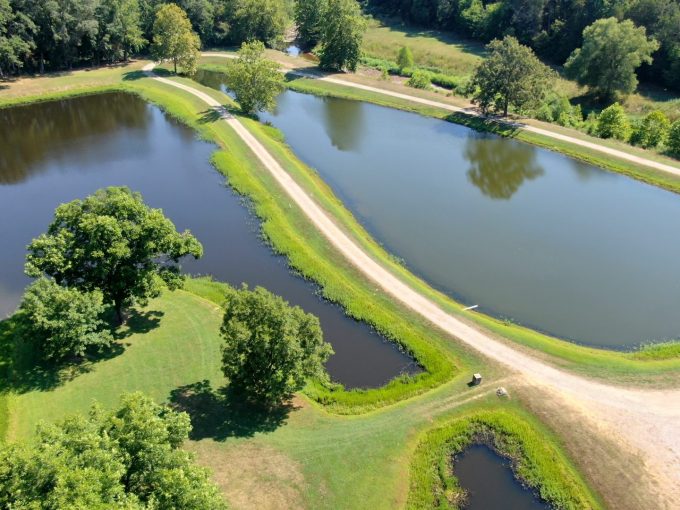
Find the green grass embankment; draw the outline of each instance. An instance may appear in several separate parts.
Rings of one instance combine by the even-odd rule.
[[[464,498],[464,494],[452,470],[452,456],[462,452],[471,444],[486,444],[501,455],[510,459],[515,476],[554,508],[574,510],[603,508],[601,504],[588,488],[581,476],[555,442],[545,440],[552,435],[533,418],[516,408],[509,406],[503,409],[485,409],[471,411],[447,420],[422,433],[410,464],[410,486],[407,509],[459,509]]]

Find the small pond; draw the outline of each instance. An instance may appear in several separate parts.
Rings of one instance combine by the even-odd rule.
[[[454,473],[460,484],[467,492],[467,498],[464,510],[546,510],[551,507],[538,499],[532,492],[517,481],[513,474],[508,460],[500,456],[486,445],[472,445],[454,459]]]
[[[125,185],[141,193],[149,206],[162,208],[179,230],[190,229],[204,245],[204,257],[197,261],[187,259],[183,264],[184,271],[194,274],[208,274],[235,285],[245,282],[251,286],[262,285],[320,318],[326,340],[332,344],[335,351],[327,366],[332,378],[348,387],[371,387],[380,385],[399,374],[418,370],[411,359],[364,324],[346,317],[340,308],[320,298],[315,286],[291,273],[284,258],[276,255],[261,241],[258,222],[208,161],[215,146],[197,140],[193,131],[166,116],[158,109],[133,96],[121,93],[92,96],[0,110],[0,240],[0,317],[6,317],[16,308],[24,288],[30,281],[23,273],[26,244],[46,229],[58,204],[88,195],[100,188],[113,185]]]

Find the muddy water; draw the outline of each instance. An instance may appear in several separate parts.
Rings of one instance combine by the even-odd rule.
[[[284,258],[274,255],[259,237],[259,224],[208,161],[215,146],[197,140],[191,130],[168,118],[158,109],[133,96],[122,94],[107,94],[0,110],[0,312],[4,318],[14,310],[29,279],[22,274],[26,245],[47,227],[56,205],[85,196],[104,186],[125,185],[141,193],[149,205],[162,208],[180,230],[190,229],[203,244],[205,255],[198,261],[184,261],[184,270],[194,274],[208,274],[235,285],[245,282],[252,286],[261,285],[320,317],[326,340],[331,342],[336,353],[328,362],[328,369],[333,379],[350,387],[377,386],[403,372],[416,370],[410,359],[363,324],[347,318],[340,308],[319,298],[313,285],[290,273]]]
[[[680,196],[527,144],[480,133],[461,126],[413,114],[359,102],[286,92],[279,97],[277,112],[261,116],[281,130],[297,156],[316,169],[372,235],[417,274],[436,287],[468,305],[479,304],[481,310],[578,343],[611,348],[630,348],[643,342],[680,338],[680,236],[676,235],[680,221]]]
[[[474,445],[469,447],[461,454],[456,456],[453,470],[461,485],[467,492],[467,501],[463,508],[467,510],[546,510],[550,507],[541,501],[530,491],[521,485],[514,477],[508,461],[498,455],[486,445]]]

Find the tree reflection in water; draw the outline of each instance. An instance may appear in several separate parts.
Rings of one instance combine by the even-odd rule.
[[[332,99],[324,98],[323,107],[323,124],[333,146],[339,150],[345,152],[357,150],[363,137],[364,119],[364,104],[358,101]]]
[[[476,134],[468,137],[465,145],[464,156],[470,165],[467,174],[469,181],[477,187],[485,196],[497,200],[509,200],[519,189],[526,180],[532,180],[542,175],[545,170],[537,163],[535,148],[529,145],[487,134]]]

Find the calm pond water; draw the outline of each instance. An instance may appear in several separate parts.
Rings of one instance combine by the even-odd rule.
[[[0,240],[0,317],[5,317],[14,310],[29,279],[23,275],[25,247],[36,236],[45,230],[58,204],[89,195],[99,188],[114,185],[125,185],[141,193],[150,206],[162,208],[180,230],[190,229],[204,245],[204,257],[197,261],[185,260],[182,268],[192,274],[209,274],[235,285],[245,282],[252,286],[261,285],[320,317],[326,340],[332,344],[336,353],[329,361],[327,367],[333,379],[350,387],[377,386],[403,372],[416,370],[410,359],[363,324],[346,317],[340,308],[319,298],[313,285],[290,273],[285,258],[275,255],[260,239],[258,222],[208,161],[215,146],[197,140],[192,131],[167,117],[158,109],[133,96],[122,94],[107,94],[0,110]]]
[[[497,454],[486,445],[472,445],[463,452],[455,457],[453,470],[462,487],[468,491],[468,498],[464,510],[545,510],[550,508],[548,504],[543,503],[529,490],[521,485],[514,477],[508,461]]]
[[[613,348],[628,348],[642,342],[666,340],[680,336],[680,235],[680,196],[579,162],[559,154],[431,118],[360,102],[306,95],[288,91],[279,97],[277,112],[261,116],[282,131],[293,150],[321,176],[376,239],[426,281],[468,305],[480,304],[480,310],[580,343]]]

